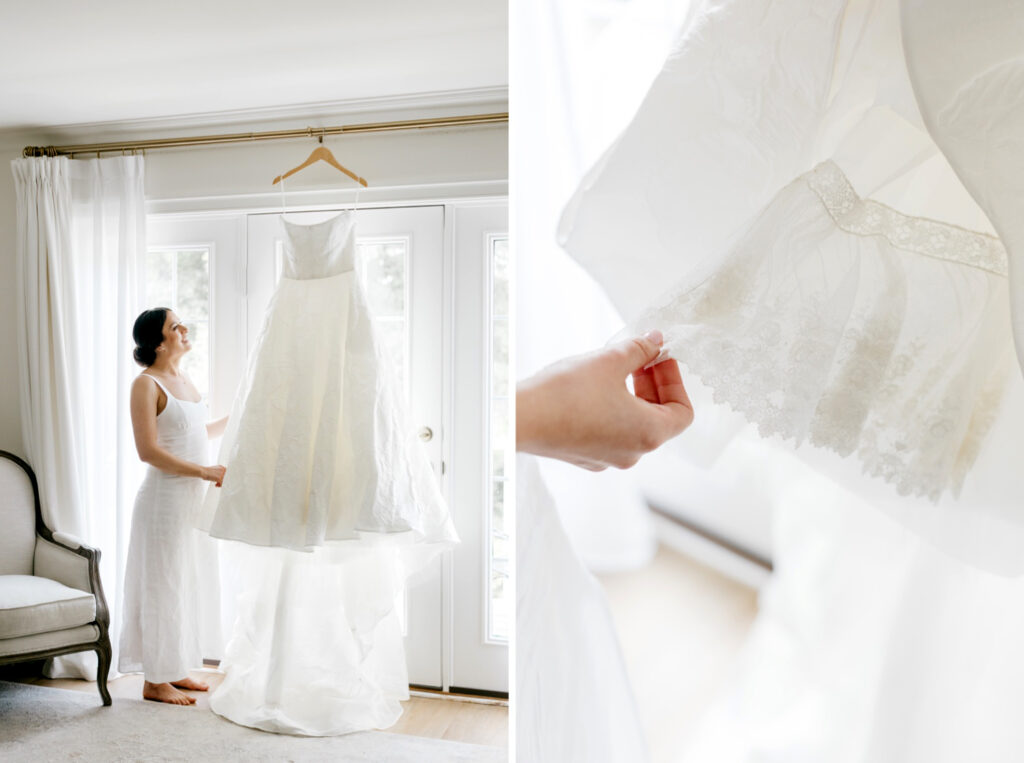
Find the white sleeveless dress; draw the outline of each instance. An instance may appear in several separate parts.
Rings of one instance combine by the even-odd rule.
[[[158,683],[178,680],[188,676],[188,671],[202,666],[200,627],[201,587],[198,543],[202,539],[194,526],[206,486],[202,479],[169,474],[149,465],[135,501],[125,575],[125,588],[118,668],[122,673],[143,672],[147,681]],[[160,447],[180,459],[201,464],[208,464],[207,409],[205,401],[193,402],[177,398],[155,377],[151,376],[167,396],[166,407],[157,415],[157,442]]]

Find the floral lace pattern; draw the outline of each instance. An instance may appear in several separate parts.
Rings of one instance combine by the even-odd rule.
[[[854,234],[883,236],[894,246],[921,254],[983,269],[1004,277],[1007,275],[1007,254],[1000,240],[996,237],[925,218],[908,216],[876,201],[860,198],[842,171],[834,162],[827,161],[820,164],[805,175],[808,186],[817,193],[823,204],[840,228]]]
[[[957,495],[999,407],[1012,356],[1005,278],[1006,256],[998,239],[929,220],[908,217],[878,203],[859,199],[839,167],[828,161],[784,187],[725,253],[706,262],[703,272],[686,279],[634,322],[630,331],[663,330],[667,355],[676,358],[713,390],[714,400],[743,414],[766,437],[776,435],[800,445],[806,442],[861,461],[863,472],[891,483],[901,495],[918,495],[937,501],[947,489]]]

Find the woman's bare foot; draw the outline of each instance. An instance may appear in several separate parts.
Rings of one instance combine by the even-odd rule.
[[[192,680],[190,677],[186,677],[178,681],[171,682],[171,685],[177,688],[195,691],[207,691],[209,687],[205,682]]]
[[[196,700],[175,688],[169,683],[152,683],[145,680],[143,690],[143,699],[181,705],[190,705],[195,704]]]

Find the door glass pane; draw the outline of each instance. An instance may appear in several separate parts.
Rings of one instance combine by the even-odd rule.
[[[191,247],[186,249],[163,248],[148,250],[144,264],[145,302],[147,308],[170,307],[188,328],[192,349],[182,358],[181,367],[203,396],[208,398],[210,391],[209,337],[210,331],[210,247]]]
[[[399,384],[408,399],[409,391],[408,273],[407,266],[409,247],[409,239],[357,239],[358,261],[361,267],[360,275],[375,328],[398,379]]]
[[[512,605],[508,589],[510,558],[509,529],[506,524],[506,502],[512,479],[511,470],[514,448],[512,440],[512,401],[509,391],[510,365],[509,306],[510,272],[508,238],[504,237],[491,237],[489,244],[490,303],[489,320],[490,433],[489,552],[489,599],[488,639],[507,643],[513,620]]]
[[[357,260],[360,267],[359,274],[377,335],[391,364],[392,370],[398,377],[397,381],[408,401],[410,395],[408,365],[409,367],[408,315],[409,303],[407,287],[408,283],[407,258],[409,247],[409,239],[362,239],[356,238]],[[402,637],[408,637],[409,611],[408,590],[403,588],[399,593],[396,606],[401,615]]]

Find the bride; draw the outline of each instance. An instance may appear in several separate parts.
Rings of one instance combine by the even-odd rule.
[[[207,439],[221,435],[228,417],[208,422],[207,407],[196,388],[179,367],[181,359],[191,348],[187,328],[171,309],[160,307],[140,313],[133,327],[135,361],[144,367],[131,386],[131,416],[137,452],[148,468],[136,498],[126,567],[122,634],[120,642],[119,671],[144,673],[143,698],[183,706],[197,701],[180,690],[207,691],[208,684],[189,678],[188,671],[202,665],[199,635],[199,584],[196,560],[196,532],[190,521],[202,501],[204,480],[219,487],[225,477],[225,466],[207,464]]]

